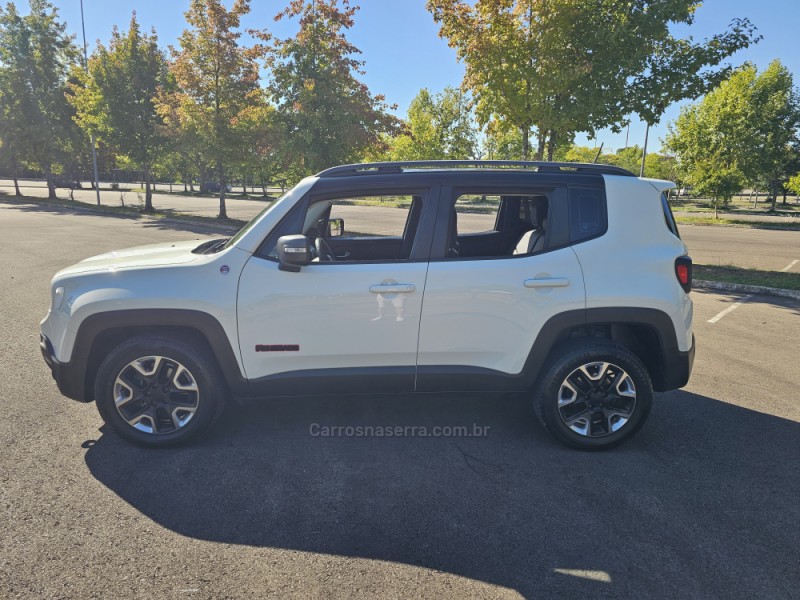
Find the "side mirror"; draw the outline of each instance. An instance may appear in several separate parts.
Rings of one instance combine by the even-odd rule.
[[[328,220],[328,226],[327,237],[340,237],[344,235],[344,218],[332,218]]]
[[[277,242],[277,251],[279,262],[279,269],[291,272],[299,272],[302,266],[306,266],[310,263],[311,257],[308,240],[305,235],[287,235],[279,238]]]

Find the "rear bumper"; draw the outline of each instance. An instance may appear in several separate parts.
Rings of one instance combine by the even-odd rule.
[[[52,377],[55,380],[59,390],[64,396],[82,402],[88,402],[92,400],[85,398],[83,380],[83,373],[74,368],[70,363],[61,363],[56,359],[54,350],[51,341],[44,335],[40,333],[40,348],[44,361],[50,369]]]
[[[663,370],[659,381],[653,383],[655,391],[663,392],[678,389],[684,386],[688,383],[693,367],[695,356],[695,339],[693,334],[692,339],[692,344],[689,350],[684,352],[676,349],[670,351],[664,352],[663,361]]]

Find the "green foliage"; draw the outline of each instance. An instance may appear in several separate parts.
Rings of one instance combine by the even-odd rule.
[[[279,124],[282,131],[282,146],[287,162],[294,163],[294,171],[304,174],[313,173],[334,165],[358,160],[367,150],[381,143],[381,133],[394,133],[399,127],[399,121],[386,112],[389,108],[382,95],[373,95],[357,77],[363,73],[364,62],[354,57],[361,52],[347,40],[346,33],[352,26],[357,7],[352,7],[347,0],[318,0],[314,2],[294,0],[275,19],[296,18],[300,25],[296,36],[286,39],[275,39],[266,32],[255,32],[264,43],[262,48],[271,71],[267,92],[278,110]]]
[[[719,78],[719,74],[710,69],[737,50],[754,42],[753,27],[747,20],[735,20],[728,31],[700,43],[671,36],[670,25],[692,23],[695,9],[701,4],[696,0],[638,0],[630,4],[607,0],[551,0],[543,3],[532,0],[428,0],[427,7],[441,26],[440,35],[446,38],[466,67],[465,84],[474,94],[481,123],[487,123],[497,115],[522,132],[524,158],[529,155],[528,132],[536,126],[540,143],[535,157],[552,159],[560,144],[567,143],[575,132],[590,132],[609,126],[616,130],[632,111],[654,124],[669,103],[688,97],[697,97]]]
[[[253,52],[239,45],[241,17],[249,12],[249,0],[235,0],[229,11],[220,0],[193,0],[185,16],[189,26],[179,38],[179,49],[172,49],[171,73],[177,85],[176,91],[165,91],[158,96],[158,111],[173,131],[172,136],[180,140],[190,140],[193,148],[204,163],[214,168],[220,185],[220,203],[219,218],[226,218],[225,193],[228,170],[242,159],[245,149],[241,139],[243,123],[247,121],[249,112],[258,109],[264,102],[263,94],[258,85],[258,66]]]
[[[789,178],[786,186],[789,190],[793,192],[796,196],[800,196],[800,173],[799,173]]]
[[[94,134],[111,146],[118,153],[130,158],[135,167],[144,171],[146,185],[145,210],[152,211],[152,192],[150,186],[150,173],[154,164],[159,160],[167,149],[168,141],[163,121],[156,109],[154,101],[157,94],[166,92],[172,87],[164,53],[159,48],[156,33],[142,34],[134,12],[131,18],[129,30],[121,34],[115,27],[108,48],[101,43],[88,61],[88,73],[76,66],[73,72],[78,82],[70,86],[69,99],[77,113],[76,119],[82,128]]]
[[[15,169],[24,163],[36,166],[42,170],[47,178],[50,198],[55,198],[55,189],[52,176],[54,168],[61,168],[80,134],[73,120],[73,111],[65,97],[68,75],[71,68],[77,62],[78,53],[71,36],[67,35],[65,24],[59,20],[57,8],[45,0],[30,0],[30,13],[25,16],[21,16],[12,2],[0,9],[0,116],[2,140],[7,162],[12,162]]]
[[[388,140],[388,149],[383,157],[387,160],[423,160],[466,159],[475,158],[478,152],[478,135],[477,126],[468,101],[462,92],[448,86],[443,92],[433,95],[426,89],[422,89],[412,101],[410,105],[403,133]]]
[[[513,126],[509,121],[493,116],[486,125],[483,143],[484,157],[488,160],[522,160],[525,154],[524,147],[526,139],[530,132],[528,131],[523,132],[520,128]]]
[[[725,203],[746,184],[756,185],[762,182],[773,192],[773,208],[781,178],[788,179],[787,166],[793,160],[800,124],[800,103],[789,72],[779,61],[773,61],[763,73],[759,74],[755,66],[747,65],[735,73],[698,103],[684,109],[675,123],[670,125],[667,146],[676,153],[687,181],[694,186],[699,193],[722,199]]]

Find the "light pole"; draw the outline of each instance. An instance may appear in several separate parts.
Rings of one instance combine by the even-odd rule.
[[[646,130],[645,134],[644,147],[642,152],[642,156],[640,172],[640,177],[644,177],[645,168],[645,164],[647,149],[649,133],[649,129],[650,125],[648,121],[646,124]]]
[[[94,175],[94,182],[96,193],[97,205],[100,206],[101,202],[100,198],[99,181],[97,160],[94,135],[90,132],[90,138]],[[88,74],[88,59],[86,38],[84,17],[83,0],[80,0],[81,16],[83,40],[83,45],[84,67]]]

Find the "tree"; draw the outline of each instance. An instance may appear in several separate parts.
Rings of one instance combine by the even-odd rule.
[[[670,125],[667,146],[676,153],[687,179],[699,192],[722,198],[724,203],[746,183],[755,184],[763,181],[770,190],[774,210],[779,187],[788,177],[787,172],[793,156],[792,148],[799,142],[800,114],[800,102],[789,72],[779,61],[773,61],[761,75],[754,65],[745,65],[717,88],[705,96],[702,101],[683,110],[675,123]]]
[[[546,152],[551,161],[560,143],[568,143],[575,131],[593,133],[598,129],[609,126],[616,130],[632,111],[654,119],[673,101],[702,92],[715,75],[704,68],[717,65],[727,56],[754,41],[752,25],[746,20],[736,20],[727,32],[700,43],[674,38],[669,32],[670,24],[691,24],[698,0],[638,0],[626,3],[591,0],[477,0],[474,4],[460,0],[428,0],[427,6],[441,27],[440,32],[466,66],[465,84],[475,95],[481,124],[498,115],[520,129],[523,140],[523,158],[529,157],[528,132],[535,126],[538,136],[537,160]],[[683,79],[676,83],[673,72],[679,73]]]
[[[467,159],[476,158],[478,151],[478,131],[469,103],[461,92],[448,86],[442,93],[432,94],[426,89],[422,89],[412,101],[410,105],[403,133],[389,140],[389,148],[385,156],[389,160],[422,160]]]
[[[0,112],[3,128],[1,134],[6,152],[13,152],[12,164],[15,169],[23,162],[36,165],[43,171],[47,181],[49,198],[56,198],[53,168],[66,158],[66,150],[76,134],[73,112],[65,97],[68,75],[79,56],[72,37],[66,34],[66,25],[59,20],[57,9],[47,0],[30,0],[30,13],[25,16],[20,15],[13,3],[8,3],[4,9],[0,8],[0,81],[3,85]]]
[[[487,160],[523,160],[524,133],[508,121],[494,116],[485,126],[482,151],[484,156]],[[530,132],[526,132],[528,136]]]
[[[266,32],[254,32],[264,43],[261,48],[272,73],[267,89],[270,98],[278,110],[277,118],[282,132],[285,161],[295,163],[299,172],[312,173],[334,165],[358,160],[366,150],[381,144],[381,133],[395,133],[399,128],[400,122],[386,111],[390,108],[382,95],[373,95],[357,77],[364,74],[364,62],[355,57],[361,52],[347,40],[346,33],[354,24],[353,18],[358,9],[345,0],[318,0],[311,2],[292,0],[288,8],[276,16],[276,20],[287,18],[298,18],[300,30],[293,38],[275,40]]]
[[[153,211],[151,185],[153,165],[162,157],[168,142],[162,118],[158,113],[154,102],[157,94],[171,87],[165,55],[159,47],[155,31],[148,35],[142,33],[134,11],[130,21],[129,30],[121,34],[115,27],[108,48],[100,44],[88,61],[88,73],[78,67],[74,71],[80,82],[70,88],[69,98],[77,112],[77,121],[83,129],[104,140],[120,154],[128,156],[133,164],[144,173],[145,187],[145,211]]]
[[[219,206],[219,218],[227,218],[225,202],[228,171],[239,159],[243,152],[240,123],[247,111],[263,102],[263,95],[258,86],[259,71],[254,52],[240,46],[240,18],[249,12],[249,0],[235,0],[231,9],[226,9],[221,0],[193,0],[185,15],[189,26],[179,37],[179,49],[171,48],[172,60],[170,71],[177,85],[177,90],[160,94],[157,101],[159,112],[172,130],[173,137],[188,137],[195,141],[203,161],[213,166],[220,185]]]
[[[800,172],[790,178],[785,186],[791,191],[798,197],[800,197]]]

